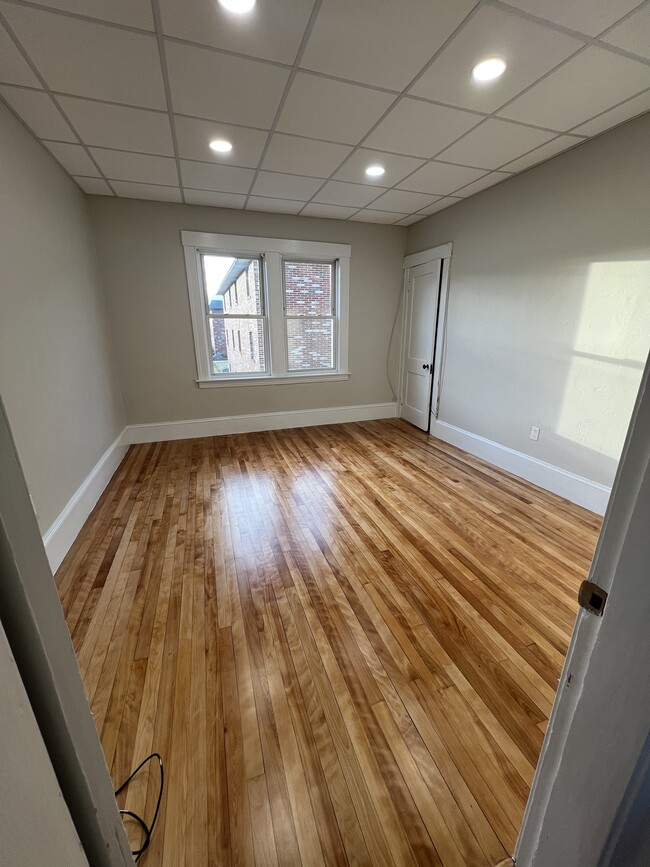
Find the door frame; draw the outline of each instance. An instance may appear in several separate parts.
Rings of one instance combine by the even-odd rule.
[[[403,261],[402,296],[401,310],[402,326],[398,376],[397,414],[401,418],[401,409],[403,402],[405,386],[405,354],[407,350],[406,339],[408,292],[411,268],[437,260],[441,260],[441,270],[437,316],[434,325],[434,368],[432,378],[431,397],[429,411],[429,424],[426,434],[431,432],[431,421],[438,417],[444,367],[449,284],[452,250],[452,243],[448,243],[405,256]]]
[[[0,618],[64,799],[88,861],[94,867],[129,867],[133,860],[99,738],[86,696],[74,650],[5,411],[0,398],[0,576]]]

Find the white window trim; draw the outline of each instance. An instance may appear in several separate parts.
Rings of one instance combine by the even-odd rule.
[[[182,231],[181,236],[184,251],[189,299],[197,368],[197,382],[200,388],[231,386],[308,382],[337,381],[349,378],[348,355],[350,245],[340,244]],[[202,253],[231,254],[234,252],[262,256],[266,297],[265,314],[268,325],[267,332],[269,365],[266,373],[237,375],[214,375],[211,368],[200,273]],[[336,301],[338,339],[335,348],[336,368],[322,371],[287,372],[285,325],[282,280],[282,260],[291,257],[306,259],[335,260],[337,264]]]

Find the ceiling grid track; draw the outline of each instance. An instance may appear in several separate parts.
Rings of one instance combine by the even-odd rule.
[[[10,62],[26,64],[25,73],[0,73],[0,98],[84,190],[94,193],[101,182],[114,195],[187,202],[189,192],[197,203],[251,210],[333,216],[353,220],[408,225],[547,160],[647,110],[650,103],[650,59],[629,26],[618,31],[628,21],[647,23],[650,0],[637,3],[616,0],[590,15],[578,7],[575,14],[540,3],[532,13],[525,0],[468,0],[457,13],[450,0],[431,0],[448,35],[416,73],[411,60],[409,82],[403,83],[410,63],[401,56],[386,55],[387,71],[370,56],[344,55],[341,65],[323,49],[337,0],[298,3],[296,14],[304,15],[289,35],[285,27],[273,30],[273,16],[258,33],[238,38],[243,31],[228,30],[233,16],[214,19],[211,4],[198,0],[196,14],[189,9],[174,19],[168,0],[149,0],[126,9],[106,3],[99,18],[76,9],[23,0],[0,0],[0,39],[4,32],[19,55]],[[518,86],[503,90],[503,101],[482,103],[466,90],[438,86],[428,73],[443,56],[442,64],[461,64],[478,14],[493,30],[500,15],[527,34],[539,31],[556,51],[513,80]],[[53,19],[39,16],[56,16],[59,40],[71,32],[80,40],[113,29],[117,55],[121,39],[140,45],[147,56],[155,39],[159,69],[143,69],[148,82],[132,95],[123,81],[137,66],[128,67],[117,86],[102,72],[78,88],[52,50],[37,31]],[[176,99],[176,75],[188,88],[188,74],[168,52],[169,45],[186,52],[182,58],[200,58],[206,69],[240,69],[264,81],[260,64],[269,67],[268,78],[286,76],[271,93],[266,119],[237,105],[256,94],[232,77],[222,78],[231,95],[224,101],[201,97],[189,105],[182,91]],[[295,111],[294,89],[300,85],[308,95],[321,92],[312,80],[332,83],[324,92],[340,95],[348,110],[354,105],[371,123],[345,121],[331,130],[287,118],[287,112]],[[559,82],[585,81],[585,70],[622,70],[623,85],[611,86],[607,99],[591,99],[592,114],[580,113],[577,100],[555,111],[537,111],[541,93],[558,93]],[[230,160],[210,158],[207,139],[201,146],[196,137],[201,126],[243,131]],[[125,110],[123,123],[158,130],[166,117],[164,142],[129,128],[106,141],[100,107]],[[426,123],[456,113],[452,138],[441,137],[433,154],[424,156]],[[421,125],[415,144],[390,137],[398,109]],[[364,153],[389,167],[386,179],[368,182],[360,165]],[[301,166],[276,151],[289,146],[306,160]],[[367,34],[382,33],[382,24],[367,20]],[[42,101],[47,98],[65,124],[65,129]],[[481,150],[485,140],[494,147],[488,156]],[[83,165],[82,153],[87,173],[70,170]],[[86,123],[87,112],[101,121]],[[294,39],[293,63],[287,50]],[[194,167],[191,184],[184,174]],[[198,15],[188,26],[184,16]],[[319,153],[312,157],[309,141]],[[232,43],[223,34],[235,33]]]

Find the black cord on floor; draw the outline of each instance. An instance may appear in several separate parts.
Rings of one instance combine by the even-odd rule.
[[[115,792],[116,797],[123,791],[143,767],[146,764],[154,758],[158,759],[160,771],[160,787],[154,815],[150,826],[147,825],[142,818],[135,813],[129,810],[119,810],[121,815],[128,816],[140,825],[145,835],[143,842],[140,848],[132,852],[136,864],[150,845],[151,838],[158,816],[162,800],[164,785],[164,771],[162,758],[159,753],[154,752],[144,759],[125,781],[121,784]]]

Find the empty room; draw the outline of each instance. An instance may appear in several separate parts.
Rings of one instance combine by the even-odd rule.
[[[642,867],[650,862],[650,583],[650,387],[650,1],[601,0],[0,0],[0,682],[0,860],[9,867],[264,867],[352,865],[359,867]]]

